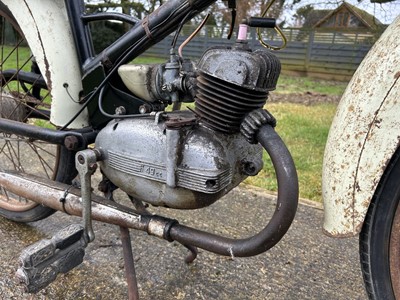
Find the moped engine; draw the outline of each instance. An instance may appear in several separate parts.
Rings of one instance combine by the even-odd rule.
[[[195,110],[160,112],[153,115],[139,118],[116,119],[110,122],[97,136],[96,147],[101,150],[104,160],[100,163],[102,171],[114,184],[133,197],[154,205],[183,209],[201,208],[210,205],[229,191],[250,175],[256,175],[262,168],[262,147],[258,144],[251,144],[240,132],[240,125],[247,114],[254,109],[263,108],[270,90],[275,89],[280,70],[279,60],[272,54],[265,50],[250,51],[245,43],[238,43],[233,47],[223,47],[211,48],[204,53],[196,68]],[[186,78],[179,80],[182,86]],[[156,88],[148,86],[148,90]],[[147,77],[146,82],[152,82]]]

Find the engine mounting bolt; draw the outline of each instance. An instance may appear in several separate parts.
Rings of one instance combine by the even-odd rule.
[[[90,164],[89,167],[90,173],[93,175],[95,171],[96,171],[98,166],[97,163],[92,163],[94,164]]]
[[[120,115],[124,115],[126,114],[126,110],[124,106],[120,106],[115,109],[115,114]]]
[[[161,87],[162,91],[172,92],[174,89],[172,85],[173,84],[165,84]]]
[[[247,175],[250,176],[254,176],[258,174],[262,167],[262,162],[257,162],[245,161],[247,162],[242,162],[242,172]]]
[[[140,114],[150,113],[152,110],[150,106],[151,105],[145,104],[144,104],[140,106],[139,109]]]
[[[65,147],[69,150],[74,150],[78,148],[79,142],[77,137],[75,136],[69,135],[71,136],[67,136],[64,140],[64,143]]]

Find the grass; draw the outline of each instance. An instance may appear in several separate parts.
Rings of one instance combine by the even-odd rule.
[[[314,93],[330,95],[335,96],[341,96],[343,93],[347,85],[347,82],[331,81],[324,80],[307,77],[297,77],[281,74],[279,78],[278,84],[275,93],[285,94],[300,93],[310,92]]]
[[[17,51],[12,51],[14,47],[3,46],[3,53],[2,55],[5,60],[4,65],[2,60],[1,65],[3,69],[12,68],[16,68],[18,61],[18,67],[22,67],[22,64],[25,63],[30,56],[30,53],[29,48],[25,47],[18,47]],[[28,71],[30,70],[30,64],[29,63],[25,65],[24,65],[22,69]]]
[[[321,103],[313,105],[308,105],[289,103],[269,103],[265,106],[275,117],[278,122],[276,130],[284,141],[292,155],[298,172],[299,182],[300,197],[320,202],[322,201],[322,194],[321,181],[323,157],[326,142],[329,131],[336,109],[336,104],[328,103]],[[342,96],[348,82],[329,81],[304,77],[297,77],[281,75],[279,79],[277,89],[273,93],[284,94],[300,94],[304,93],[323,94],[331,96]],[[268,155],[264,152],[264,167],[257,177],[250,177],[245,180],[245,183],[266,189],[270,191],[277,191],[277,186],[274,169],[269,159]]]
[[[299,180],[300,196],[309,199],[320,202],[321,200],[321,175],[323,155],[326,141],[330,125],[336,110],[336,105],[325,103],[310,106],[306,106],[301,104],[285,103],[274,103],[268,104],[267,109],[278,119],[278,124],[276,130],[284,141],[292,155],[298,172]],[[258,176],[246,179],[245,183],[263,188],[272,191],[277,191],[276,181],[272,165],[267,154],[264,152],[264,167]]]

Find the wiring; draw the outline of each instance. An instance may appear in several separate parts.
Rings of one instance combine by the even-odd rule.
[[[98,107],[101,113],[105,116],[113,119],[117,118],[121,119],[125,118],[142,117],[147,117],[152,115],[151,113],[141,114],[122,115],[116,114],[110,114],[105,111],[103,107],[103,102],[104,94],[108,86],[104,86],[100,91],[99,93],[98,102]]]
[[[210,17],[210,13],[209,15],[208,13],[201,23],[191,35],[179,46],[178,51],[179,57],[183,58],[182,52],[183,48],[192,40],[203,27],[206,23],[209,17]]]
[[[183,20],[181,22],[175,34],[171,44],[171,48],[174,49],[176,45],[177,41],[177,40],[182,29],[184,25],[188,20],[191,16],[190,14],[187,14]],[[193,12],[195,13],[198,11]]]
[[[124,51],[116,60],[114,65],[105,77],[100,83],[97,88],[90,93],[86,96],[84,98],[82,102],[84,102],[81,108],[77,112],[64,126],[60,128],[61,131],[66,130],[71,123],[81,114],[105,86],[110,79],[117,71],[120,65],[131,58],[133,53],[138,50],[143,46],[145,42],[149,40],[146,35],[139,39],[139,40]],[[151,29],[151,34],[155,37],[162,34],[165,30],[169,30],[163,25],[168,22],[174,23],[170,20],[175,17],[173,16],[179,15],[186,10],[191,9],[188,2],[184,2],[173,11],[172,11],[168,17],[158,24]],[[191,15],[189,10],[186,15]],[[159,28],[166,28],[163,30],[159,30]]]

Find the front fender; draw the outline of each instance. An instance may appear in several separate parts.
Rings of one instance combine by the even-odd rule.
[[[393,154],[399,146],[400,132],[400,15],[383,34],[370,51],[355,73],[346,90],[341,100],[329,134],[324,159],[322,184],[325,214],[324,223],[324,230],[328,235],[337,236],[349,236],[359,233],[372,198],[382,175]]]
[[[58,126],[63,126],[70,120],[73,115],[79,111],[81,105],[73,101],[79,100],[79,94],[82,90],[81,75],[80,65],[78,59],[71,31],[64,0],[42,0],[38,1],[8,0],[1,0],[11,12],[19,25],[30,47],[50,91],[52,99],[51,122]],[[85,110],[75,120],[68,128],[81,128],[88,125],[88,116]],[[64,88],[68,84],[68,91]]]

